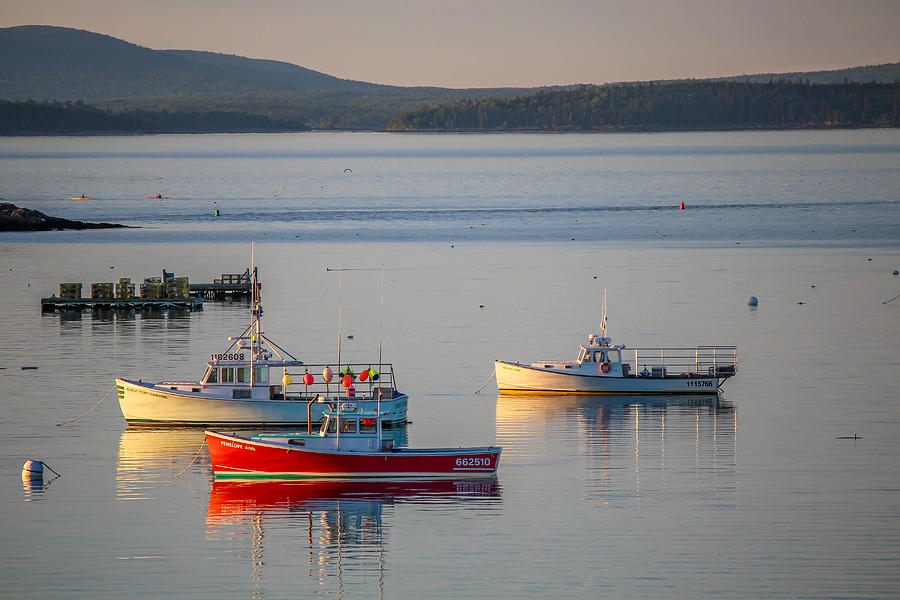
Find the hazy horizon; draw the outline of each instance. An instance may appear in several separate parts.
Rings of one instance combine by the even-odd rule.
[[[400,86],[481,87],[526,87],[664,79],[723,77],[744,74],[818,71],[900,61],[900,2],[880,0],[856,2],[801,0],[788,3],[766,0],[748,4],[732,0],[714,3],[692,0],[676,4],[653,0],[639,0],[627,3],[604,0],[566,0],[550,5],[532,0],[524,0],[511,9],[496,0],[411,3],[400,0],[376,0],[366,3],[342,0],[319,4],[272,0],[251,4],[229,1],[197,0],[186,5],[172,0],[119,2],[95,0],[74,4],[52,0],[22,3],[0,0],[3,27],[22,25],[53,25],[88,30],[154,49],[201,50],[288,62],[341,78]]]

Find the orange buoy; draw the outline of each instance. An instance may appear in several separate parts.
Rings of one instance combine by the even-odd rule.
[[[304,384],[308,386],[313,384],[314,382],[314,376],[310,373],[305,373],[304,376]]]
[[[680,210],[684,210],[685,208],[684,202],[681,202],[680,205]]]

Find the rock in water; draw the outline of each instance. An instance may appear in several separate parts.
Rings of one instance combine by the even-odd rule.
[[[122,228],[126,225],[108,223],[92,223],[52,217],[35,210],[18,207],[11,203],[5,202],[0,202],[0,231],[43,231],[69,229]]]

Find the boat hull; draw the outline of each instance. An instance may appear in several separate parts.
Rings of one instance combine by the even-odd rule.
[[[216,478],[247,479],[271,478],[275,479],[344,478],[425,478],[429,479],[487,477],[495,476],[502,448],[492,447],[416,450],[410,449],[370,452],[356,452],[295,447],[285,443],[273,443],[206,431],[211,462]]]
[[[319,421],[327,407],[325,403],[314,403],[309,407],[310,415],[309,419],[307,401],[287,400],[235,399],[165,389],[154,385],[118,378],[116,382],[120,407],[127,424],[134,426],[293,426],[307,423],[310,418],[314,423]],[[398,393],[397,397],[382,401],[380,405],[384,422],[392,424],[406,423],[407,417],[407,395]],[[376,410],[377,402],[352,398],[353,402],[362,408]]]
[[[499,391],[505,394],[718,394],[719,380],[713,376],[679,376],[657,377],[595,375],[563,372],[504,361],[496,360],[495,365],[495,376]]]

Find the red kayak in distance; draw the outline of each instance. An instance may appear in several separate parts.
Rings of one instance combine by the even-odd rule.
[[[461,448],[414,449],[393,447],[393,440],[383,438],[377,411],[358,412],[352,403],[343,403],[336,409],[327,411],[318,433],[277,433],[256,435],[249,438],[210,431],[205,432],[215,478],[248,479],[270,478],[281,479],[335,478],[466,478],[493,477],[496,473],[502,448],[493,446]]]

